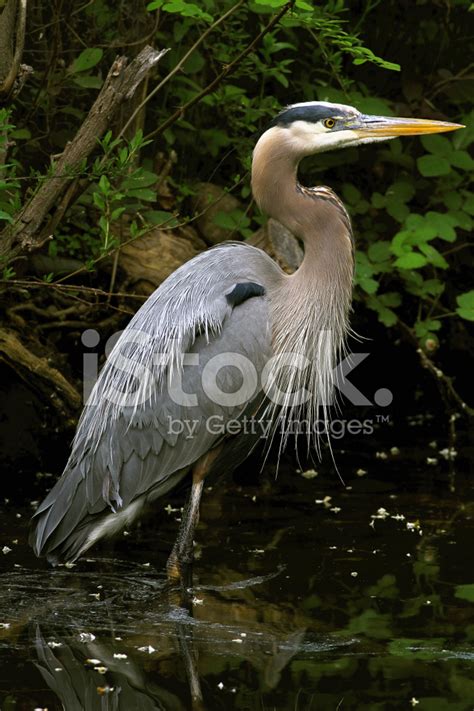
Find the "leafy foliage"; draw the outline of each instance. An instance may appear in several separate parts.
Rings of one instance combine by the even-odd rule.
[[[294,101],[320,99],[352,104],[367,113],[448,117],[468,127],[454,134],[409,139],[319,156],[304,166],[304,181],[315,185],[323,179],[341,193],[352,215],[356,236],[356,297],[387,327],[405,323],[422,346],[439,344],[450,325],[473,321],[473,299],[465,269],[468,241],[474,218],[473,160],[469,152],[474,140],[474,112],[468,107],[472,89],[459,36],[471,4],[466,0],[454,2],[447,17],[441,5],[428,14],[423,0],[414,2],[402,28],[397,2],[370,1],[361,13],[346,0],[327,0],[320,4],[297,0],[276,26],[261,39],[224,79],[162,131],[156,131],[171,113],[201,92],[249,45],[274,14],[286,6],[285,0],[221,1],[153,0],[147,4],[133,2],[123,6],[102,0],[82,6],[62,24],[60,10],[27,44],[24,60],[35,66],[35,72],[12,107],[0,110],[0,154],[8,148],[8,159],[0,172],[0,220],[9,224],[41,176],[50,177],[49,155],[61,152],[81,124],[116,55],[146,41],[171,48],[158,67],[162,88],[149,98],[121,137],[126,118],[99,142],[93,159],[78,176],[79,190],[48,245],[50,255],[77,256],[87,264],[115,250],[120,243],[158,224],[169,228],[193,218],[190,199],[197,181],[210,180],[229,186],[242,201],[242,210],[215,216],[217,223],[247,238],[263,219],[249,201],[248,169],[254,139],[281,106]],[[161,167],[174,152],[178,153],[167,181],[175,197],[163,199],[159,189]],[[398,23],[405,46],[375,28]],[[434,71],[427,47],[437,46],[438,66]],[[185,56],[180,70],[165,78]]]

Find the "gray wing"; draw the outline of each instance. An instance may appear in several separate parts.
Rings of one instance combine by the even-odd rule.
[[[251,293],[235,304],[230,297],[236,284],[235,269],[226,280],[221,280],[212,298],[212,318],[194,320],[175,338],[157,344],[153,332],[144,331],[156,347],[167,347],[165,364],[157,358],[149,369],[156,386],[144,402],[129,404],[105,402],[104,395],[111,395],[113,385],[118,392],[124,384],[123,372],[136,374],[125,382],[134,384],[134,394],[141,393],[138,373],[143,375],[144,356],[150,366],[148,337],[145,345],[133,343],[128,363],[122,352],[130,328],[125,331],[107,372],[101,374],[92,403],[86,407],[79,426],[70,460],[62,476],[35,514],[33,531],[30,539],[38,555],[46,554],[52,562],[74,559],[99,538],[121,528],[137,515],[146,502],[164,494],[184,477],[194,462],[218,443],[228,420],[238,417],[253,398],[250,394],[244,401],[237,404],[220,403],[203,387],[202,376],[206,369],[212,378],[219,363],[214,361],[229,353],[241,366],[248,359],[258,376],[271,354],[271,331],[267,297],[262,286],[258,296]],[[223,365],[215,377],[219,392],[234,392],[242,385],[242,374],[236,367]],[[186,351],[200,363],[180,366],[175,357]],[[172,372],[181,376],[181,396],[176,403],[176,382]],[[182,393],[196,395],[196,403],[187,402]],[[113,369],[114,363],[121,365],[117,373]],[[229,362],[226,355],[222,363]],[[141,324],[147,326],[146,318]],[[229,285],[230,277],[235,281]]]

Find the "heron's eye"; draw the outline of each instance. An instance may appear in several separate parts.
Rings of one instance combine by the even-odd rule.
[[[326,128],[331,129],[335,126],[335,120],[332,118],[328,118],[323,121],[323,124]]]

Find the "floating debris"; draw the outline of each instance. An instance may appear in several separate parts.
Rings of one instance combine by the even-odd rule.
[[[127,654],[121,653],[114,653],[113,656],[116,659],[127,659]]]
[[[453,461],[456,457],[458,453],[456,449],[454,447],[450,447],[439,451],[439,453],[445,460],[449,461]]]
[[[11,623],[1,622],[0,623],[0,629],[9,629],[11,625]]]
[[[361,468],[360,468],[356,471],[356,475],[360,477],[367,475],[368,471]]]
[[[5,555],[11,552],[12,549],[5,545],[2,549],[2,553]]]
[[[169,516],[171,513],[175,513],[180,511],[180,509],[178,508],[173,508],[169,503],[164,509],[168,514]]]
[[[351,576],[355,578],[356,577],[358,576],[358,572],[356,571],[352,571],[351,574]]]
[[[342,509],[339,507],[335,506],[331,508],[330,507],[330,511],[336,514],[340,512]]]
[[[81,632],[78,636],[79,641],[83,643],[91,642],[95,640],[96,639],[95,635],[91,633]]]
[[[236,638],[231,640],[232,642],[241,644],[243,643],[243,639],[239,638]]]
[[[145,653],[151,654],[156,651],[155,648],[150,645],[145,646],[139,647],[138,646],[138,651],[143,652],[147,652]]]
[[[410,704],[414,707],[420,703],[419,700],[414,697],[413,696],[410,700]]]
[[[100,665],[101,666],[96,666],[95,665],[94,670],[103,675],[104,674],[108,671],[108,668],[106,666]]]
[[[49,647],[55,649],[53,648],[61,647],[62,645],[62,643],[60,642],[51,641],[46,644],[49,646]]]
[[[221,682],[220,681],[217,685],[217,686],[221,691],[224,687],[224,684]]]
[[[305,478],[306,479],[310,480],[318,476],[318,472],[314,469],[308,469],[308,470],[301,472],[301,476]]]
[[[69,569],[71,569],[77,565],[76,563],[70,562],[69,561],[65,563],[64,566],[65,567]]]
[[[419,520],[412,522],[407,521],[406,526],[407,530],[411,531],[412,532],[416,531],[421,535],[422,535],[422,531],[421,526]]]
[[[426,462],[428,465],[435,466],[438,464],[438,459],[434,457],[427,457],[426,460]]]
[[[385,460],[388,459],[388,454],[384,451],[377,451],[375,455],[376,458],[381,460]]]
[[[194,596],[191,601],[193,605],[202,605],[204,602],[204,600],[195,596]]]
[[[400,450],[398,447],[394,446],[390,449],[390,452],[392,456],[396,456],[400,454]]]
[[[325,496],[324,499],[316,499],[315,502],[317,504],[323,504],[326,508],[330,508],[332,504],[331,505],[332,497],[330,496]]]
[[[384,520],[391,515],[389,513],[385,508],[381,507],[377,510],[376,514],[371,515],[371,519],[377,519]]]
[[[94,658],[87,658],[84,663],[87,665],[95,666],[97,665],[101,665],[101,660]]]

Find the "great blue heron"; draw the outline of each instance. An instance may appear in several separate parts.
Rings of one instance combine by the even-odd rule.
[[[329,150],[390,139],[397,136],[452,131],[462,126],[445,122],[364,115],[353,107],[323,102],[296,103],[280,112],[257,142],[253,155],[252,184],[254,199],[263,212],[279,221],[304,243],[305,256],[297,272],[289,276],[263,251],[244,243],[224,243],[200,254],[174,272],[137,312],[115,346],[82,413],[66,470],[34,514],[31,542],[37,555],[46,555],[52,563],[74,561],[101,537],[112,534],[131,522],[149,502],[161,497],[191,472],[191,493],[168,565],[169,575],[179,577],[182,564],[192,559],[193,537],[204,479],[211,472],[232,470],[247,456],[261,434],[286,438],[288,430],[276,431],[275,424],[303,417],[310,423],[331,400],[335,368],[347,335],[353,276],[353,240],[349,216],[337,195],[327,187],[304,188],[297,180],[298,164],[303,157]],[[242,425],[253,417],[263,429],[226,428],[230,421]]]

